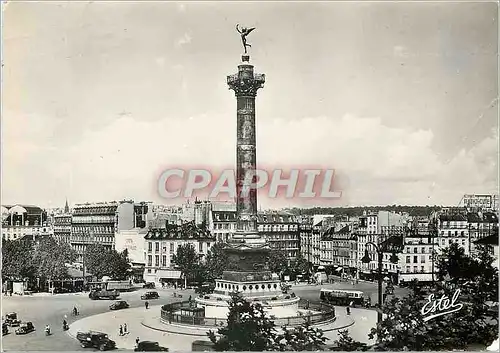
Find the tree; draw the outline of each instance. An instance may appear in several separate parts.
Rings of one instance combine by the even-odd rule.
[[[309,269],[309,265],[307,261],[303,256],[302,253],[299,252],[292,264],[292,268],[295,273],[298,274],[303,274],[308,273]]]
[[[181,245],[177,248],[177,252],[173,256],[173,261],[180,270],[184,279],[185,283],[185,287],[187,287],[187,276],[197,267],[199,263],[200,257],[196,251],[195,247],[191,243]]]
[[[259,351],[272,350],[275,345],[274,339],[277,335],[274,322],[266,316],[262,306],[258,303],[251,303],[242,298],[241,295],[234,294],[229,305],[229,312],[226,326],[218,329],[219,337],[218,339],[213,331],[206,333],[214,345],[215,351]]]
[[[34,278],[36,275],[36,267],[33,261],[33,256],[34,250],[33,243],[31,242],[7,240],[2,240],[2,277],[5,279],[15,279]]]
[[[369,336],[371,338],[377,337],[376,350],[438,350],[467,349],[470,345],[491,343],[498,335],[498,320],[492,316],[490,301],[498,307],[498,271],[491,266],[492,258],[482,249],[477,257],[468,256],[458,245],[453,245],[444,251],[439,263],[441,276],[450,275],[450,281],[436,282],[430,292],[424,292],[415,282],[410,285],[411,293],[403,299],[393,298],[383,308],[383,312],[386,316],[382,322],[373,328]],[[444,295],[451,299],[457,290],[461,292],[457,302],[464,306],[458,311],[425,321],[421,310],[428,301],[429,295],[433,294],[435,299],[439,299]]]
[[[108,264],[110,250],[106,247],[100,244],[91,244],[86,247],[84,255],[84,264],[86,268],[89,272],[95,276],[100,279],[101,278],[109,273],[109,262]]]
[[[228,258],[224,252],[224,247],[225,247],[223,243],[218,242],[211,247],[206,257],[204,266],[206,270],[207,277],[212,280],[218,278],[222,276],[224,270],[228,268]]]
[[[339,330],[339,335],[340,335],[339,339],[334,342],[335,346],[335,350],[342,351],[365,351],[369,348],[368,347],[366,343],[359,342],[350,337],[349,333],[347,329],[343,330]]]
[[[325,343],[328,339],[324,335],[322,330],[312,326],[307,322],[297,327],[291,328],[282,327],[282,333],[278,335],[276,340],[278,350],[283,351],[314,351],[323,350]]]
[[[229,305],[229,311],[227,325],[218,329],[219,338],[211,330],[207,334],[214,345],[215,351],[286,351],[321,350],[327,339],[323,334],[322,330],[313,327],[306,322],[301,326],[293,328],[282,328],[279,333],[274,322],[266,314],[261,304],[257,302],[250,302],[244,299],[240,294],[232,294],[232,299]]]
[[[102,278],[105,275],[118,280],[127,278],[130,267],[127,250],[124,250],[121,254],[100,244],[93,244],[88,246],[85,252],[85,264],[88,271],[98,278]]]
[[[66,264],[69,263],[74,262],[76,258],[76,254],[68,244],[64,243],[57,243],[53,238],[47,237],[48,238],[43,238],[36,244],[33,259],[34,263],[37,268],[37,275],[41,278],[46,279],[50,282],[54,280],[59,280],[67,278],[68,274]]]
[[[288,260],[287,256],[285,252],[281,250],[274,250],[269,253],[269,257],[268,261],[269,265],[269,268],[271,272],[280,274],[288,269]]]

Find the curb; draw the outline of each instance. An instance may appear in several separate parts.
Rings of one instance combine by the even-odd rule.
[[[211,329],[207,329],[207,331],[202,333],[186,332],[181,332],[173,330],[163,329],[149,325],[144,322],[146,320],[141,320],[141,325],[145,327],[156,331],[170,333],[174,334],[190,336],[201,337],[207,337],[207,332]],[[174,325],[168,324],[164,324],[166,327],[170,326]],[[185,327],[178,326],[173,326],[175,327],[183,328]]]

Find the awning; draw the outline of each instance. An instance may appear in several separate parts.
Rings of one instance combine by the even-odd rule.
[[[158,270],[156,274],[156,277],[162,279],[160,278],[171,279],[180,279],[181,277],[181,271],[175,270]]]
[[[343,268],[341,267],[339,267],[335,270],[338,271],[342,271]]]

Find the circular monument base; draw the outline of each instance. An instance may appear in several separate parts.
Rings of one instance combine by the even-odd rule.
[[[279,318],[294,317],[299,315],[299,309],[298,304],[300,300],[297,296],[294,298],[286,299],[266,300],[246,298],[250,301],[261,304],[267,315],[272,318]],[[229,311],[229,302],[232,298],[219,295],[210,295],[208,299],[206,297],[202,298],[195,298],[195,301],[198,307],[203,307],[205,310],[205,318],[212,318],[223,319],[227,318]]]

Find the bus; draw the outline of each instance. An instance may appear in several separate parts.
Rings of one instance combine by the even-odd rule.
[[[133,287],[130,280],[125,280],[121,281],[115,280],[107,280],[109,281],[93,282],[88,283],[89,286],[91,290],[106,290],[111,291],[116,290],[120,292],[130,291],[134,288]]]
[[[363,292],[359,291],[342,290],[334,289],[321,289],[320,298],[322,301],[336,305],[348,305],[352,302],[353,306],[358,305],[364,305],[364,301]]]

